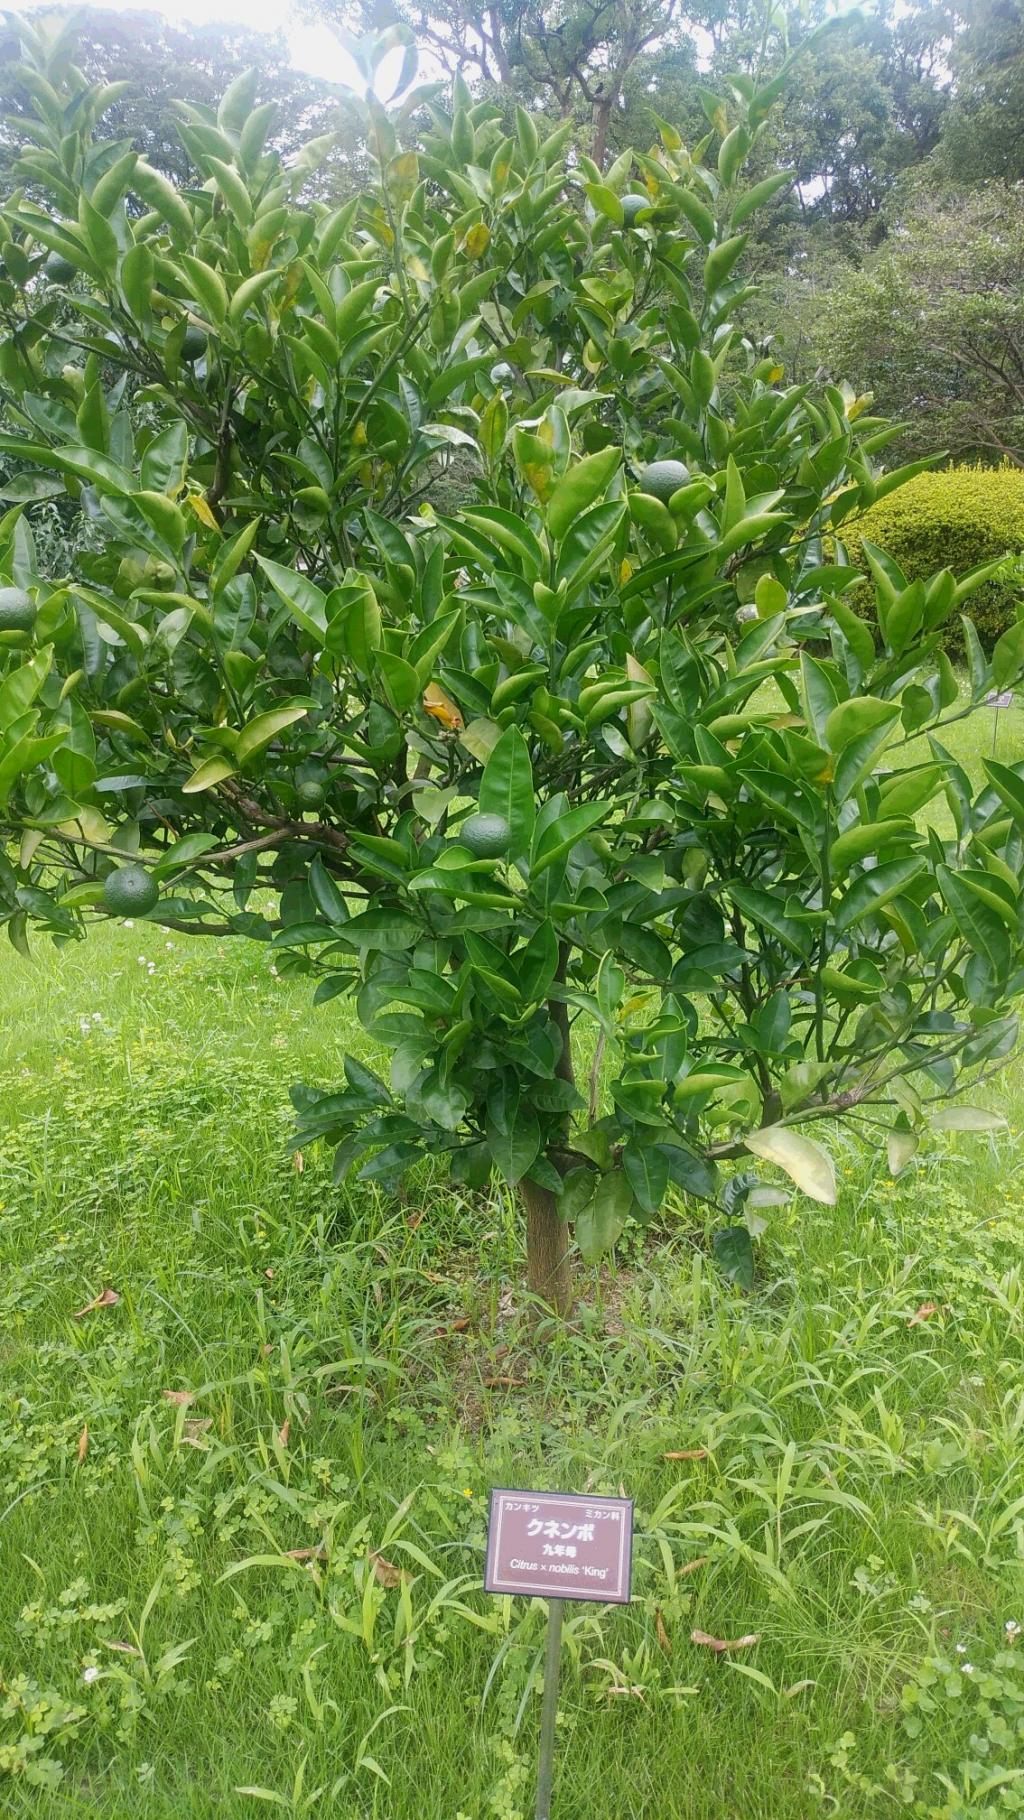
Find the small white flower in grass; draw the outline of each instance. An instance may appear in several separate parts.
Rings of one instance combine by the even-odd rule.
[[[964,1655],[967,1653],[967,1647],[961,1643],[957,1643],[955,1647],[957,1654]]]
[[[146,961],[147,957],[143,954],[139,954],[137,957],[137,964],[146,965]]]
[[[94,1683],[100,1676],[101,1672],[98,1666],[87,1666],[83,1671],[82,1678],[85,1683]]]
[[[271,965],[269,968],[269,972],[272,977],[277,978],[278,976],[278,971],[275,965]]]
[[[1005,1632],[1007,1637],[1011,1642],[1016,1640],[1021,1631],[1021,1624],[1015,1620],[1011,1619],[1006,1621],[1005,1628]]]
[[[93,1022],[100,1023],[103,1021],[102,1013],[98,1011],[94,1011],[91,1015]]]
[[[966,1675],[971,1675],[975,1672],[974,1665],[968,1662],[961,1663],[962,1672]]]
[[[174,944],[172,940],[167,940],[164,947],[168,950],[173,950]]]
[[[132,919],[125,919],[123,922],[123,927],[130,929],[134,927],[134,923]]]

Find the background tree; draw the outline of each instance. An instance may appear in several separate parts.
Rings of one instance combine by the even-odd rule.
[[[361,0],[354,16],[364,26],[400,20],[412,30],[418,43],[428,45],[445,70],[504,94],[506,104],[518,100],[556,122],[573,119],[580,130],[580,142],[599,167],[603,167],[619,116],[628,111],[628,101],[639,85],[658,91],[661,57],[694,70],[692,43],[681,33],[678,0],[558,0],[555,5],[530,4],[519,0],[499,0],[483,8],[467,0],[448,0],[441,6]],[[328,5],[328,16],[348,16],[351,10]]]
[[[1015,188],[993,183],[971,190],[938,188],[924,176],[906,189],[892,217],[895,230],[861,269],[833,270],[828,288],[806,304],[804,319],[815,355],[829,371],[871,386],[880,409],[907,422],[902,448],[917,454],[937,441],[956,459],[1024,462],[1024,196]]]
[[[992,177],[1012,183],[1024,177],[1024,11],[1017,0],[976,0],[958,10],[956,30],[951,42],[951,59],[956,95],[943,134],[942,160],[947,174],[960,182],[975,182]]]
[[[215,109],[191,106],[181,129],[202,181],[180,189],[101,123],[109,95],[77,69],[67,37],[45,21],[24,27],[31,197],[16,188],[3,209],[0,388],[27,491],[56,484],[101,530],[92,554],[47,575],[21,505],[0,526],[0,915],[21,950],[33,924],[67,941],[104,915],[152,916],[187,933],[245,936],[271,945],[278,966],[309,974],[317,1002],[351,992],[376,1066],[348,1054],[342,1080],[296,1090],[300,1140],[334,1144],[337,1170],[390,1186],[428,1155],[472,1190],[496,1173],[522,1201],[531,1288],[563,1310],[572,1303],[571,1241],[591,1260],[660,1208],[671,1183],[722,1208],[722,1265],[746,1282],[754,1269],[743,1208],[760,1189],[749,1159],[773,1161],[813,1200],[835,1199],[832,1158],[808,1130],[840,1115],[885,1132],[891,1169],[903,1168],[931,1123],[976,1128],[989,1117],[952,1100],[1013,1048],[1021,986],[1024,768],[992,765],[979,795],[941,743],[945,726],[968,711],[942,645],[943,628],[992,570],[908,577],[868,545],[875,597],[868,619],[849,606],[843,531],[909,476],[880,466],[891,433],[849,389],[794,386],[744,335],[746,224],[787,178],[744,176],[786,72],[705,99],[711,130],[691,152],[669,126],[652,150],[618,158],[604,179],[567,147],[572,121],[544,139],[522,108],[510,137],[498,107],[454,84],[450,108],[412,91],[388,110],[369,90],[359,109],[376,173],[368,189],[333,211],[308,195],[324,141],[282,161],[255,73],[235,79]],[[971,703],[1022,674],[1024,625],[1016,624],[986,653],[968,630]],[[463,503],[439,508],[437,484],[454,457],[467,465]],[[942,836],[919,813],[942,793],[953,827]],[[364,49],[368,80],[401,32]]]
[[[115,13],[88,7],[76,15],[75,57],[87,80],[128,84],[104,115],[109,134],[127,139],[153,165],[181,186],[191,181],[196,170],[175,118],[175,105],[185,95],[191,105],[214,107],[231,80],[254,66],[260,69],[261,91],[276,107],[275,147],[287,158],[310,140],[331,132],[338,139],[319,171],[326,192],[349,193],[367,176],[367,164],[353,164],[362,144],[345,109],[346,90],[293,69],[286,40],[218,22],[180,28],[155,13]],[[10,187],[9,169],[21,146],[19,122],[28,98],[20,72],[21,48],[18,22],[8,13],[0,30],[0,180]]]

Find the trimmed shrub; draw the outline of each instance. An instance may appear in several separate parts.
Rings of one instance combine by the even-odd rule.
[[[963,465],[921,474],[871,508],[843,533],[850,561],[863,567],[862,542],[864,538],[887,551],[911,581],[947,567],[958,574],[1004,555],[1024,554],[1024,470],[1005,464],[997,468]],[[1020,588],[1010,578],[989,580],[975,592],[967,606],[986,652],[1016,619]],[[959,619],[953,614],[947,623],[949,651],[960,656],[963,644]]]

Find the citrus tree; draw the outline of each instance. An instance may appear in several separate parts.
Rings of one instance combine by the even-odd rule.
[[[86,84],[67,38],[25,27],[25,143],[3,211],[0,372],[9,511],[0,525],[0,911],[19,950],[34,924],[61,942],[126,911],[193,933],[262,941],[280,969],[309,974],[315,1003],[350,994],[368,1041],[334,1082],[295,1089],[299,1140],[333,1144],[337,1174],[390,1186],[427,1155],[472,1190],[499,1176],[524,1208],[530,1286],[562,1310],[571,1303],[573,1248],[592,1260],[676,1190],[720,1205],[722,1264],[749,1281],[757,1159],[768,1159],[817,1201],[835,1199],[834,1164],[813,1130],[843,1114],[904,1168],[929,1124],[981,1128],[988,1117],[956,1097],[1012,1049],[1020,984],[1024,766],[989,765],[980,791],[948,751],[943,730],[1022,671],[1024,625],[984,653],[967,620],[967,695],[942,651],[943,626],[990,570],[907,581],[885,553],[866,544],[875,593],[865,613],[842,528],[915,470],[883,471],[889,429],[847,390],[793,385],[743,337],[747,224],[787,176],[745,184],[743,168],[786,76],[707,97],[708,135],[688,150],[673,132],[600,173],[519,110],[510,131],[492,103],[417,89],[408,45],[395,101],[380,101],[372,77],[400,32],[363,49],[368,93],[356,106],[377,172],[372,188],[334,209],[304,200],[327,139],[281,163],[254,75],[233,82],[217,110],[180,103],[179,128],[194,180],[178,189],[102,126],[117,89]],[[60,494],[79,517],[74,573],[41,574],[31,532],[33,502]]]

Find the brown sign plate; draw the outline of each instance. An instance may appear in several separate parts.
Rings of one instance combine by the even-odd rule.
[[[486,1592],[628,1604],[631,1594],[633,1503],[631,1499],[593,1497],[495,1488],[491,1495],[484,1585]]]

